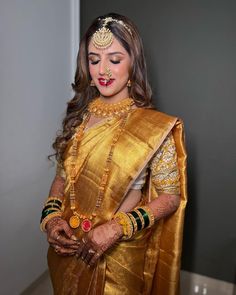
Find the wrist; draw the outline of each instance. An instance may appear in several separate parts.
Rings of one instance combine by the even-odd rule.
[[[119,211],[119,212],[116,213],[113,218],[122,230],[122,236],[121,234],[122,239],[128,239],[132,237],[133,231],[133,226],[131,221],[128,215],[124,212]]]
[[[116,231],[119,239],[123,237],[124,235],[124,231],[122,226],[119,222],[119,219],[118,218],[114,218],[112,221],[114,222]]]
[[[64,202],[61,199],[56,197],[50,196],[47,200],[42,211],[42,213],[40,223],[40,227],[42,231],[46,232],[46,226],[49,221],[50,220],[56,217],[60,217],[62,216],[63,208],[62,202]]]
[[[60,212],[54,212],[48,215],[41,221],[40,226],[41,231],[46,232],[47,230],[48,222],[49,222],[53,219],[55,220],[56,218],[60,219],[58,218],[62,219],[61,218],[62,213]]]
[[[46,232],[48,229],[48,227],[53,226],[53,224],[59,222],[57,221],[62,219],[61,216],[54,216],[56,217],[52,217],[45,223],[44,227]]]

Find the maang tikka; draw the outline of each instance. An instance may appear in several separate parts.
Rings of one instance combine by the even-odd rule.
[[[114,36],[110,29],[106,27],[108,23],[113,22],[115,22],[121,25],[126,28],[126,29],[130,34],[132,37],[132,33],[130,29],[122,20],[118,20],[111,17],[106,17],[108,18],[103,19],[103,24],[101,28],[100,28],[96,31],[95,32],[92,37],[92,41],[94,46],[99,49],[105,49],[109,47],[112,43],[114,39]]]

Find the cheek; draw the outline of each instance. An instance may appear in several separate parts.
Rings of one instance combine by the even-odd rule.
[[[124,80],[125,78],[126,80],[129,75],[129,68],[126,64],[122,64],[121,66],[120,64],[120,67],[115,69],[114,72],[116,75],[120,75],[119,76],[124,78]]]
[[[89,65],[89,72],[91,77],[94,77],[95,73],[95,68],[93,66]]]

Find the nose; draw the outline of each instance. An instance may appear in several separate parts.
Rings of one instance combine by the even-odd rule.
[[[99,75],[104,76],[106,72],[106,61],[104,60],[100,60],[99,67]]]

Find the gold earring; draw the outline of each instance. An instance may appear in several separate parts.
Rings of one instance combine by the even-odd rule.
[[[127,85],[127,87],[131,87],[132,83],[131,84],[131,80],[128,80]]]
[[[95,86],[95,84],[93,80],[91,80],[90,85],[90,86],[94,87],[92,86]]]

